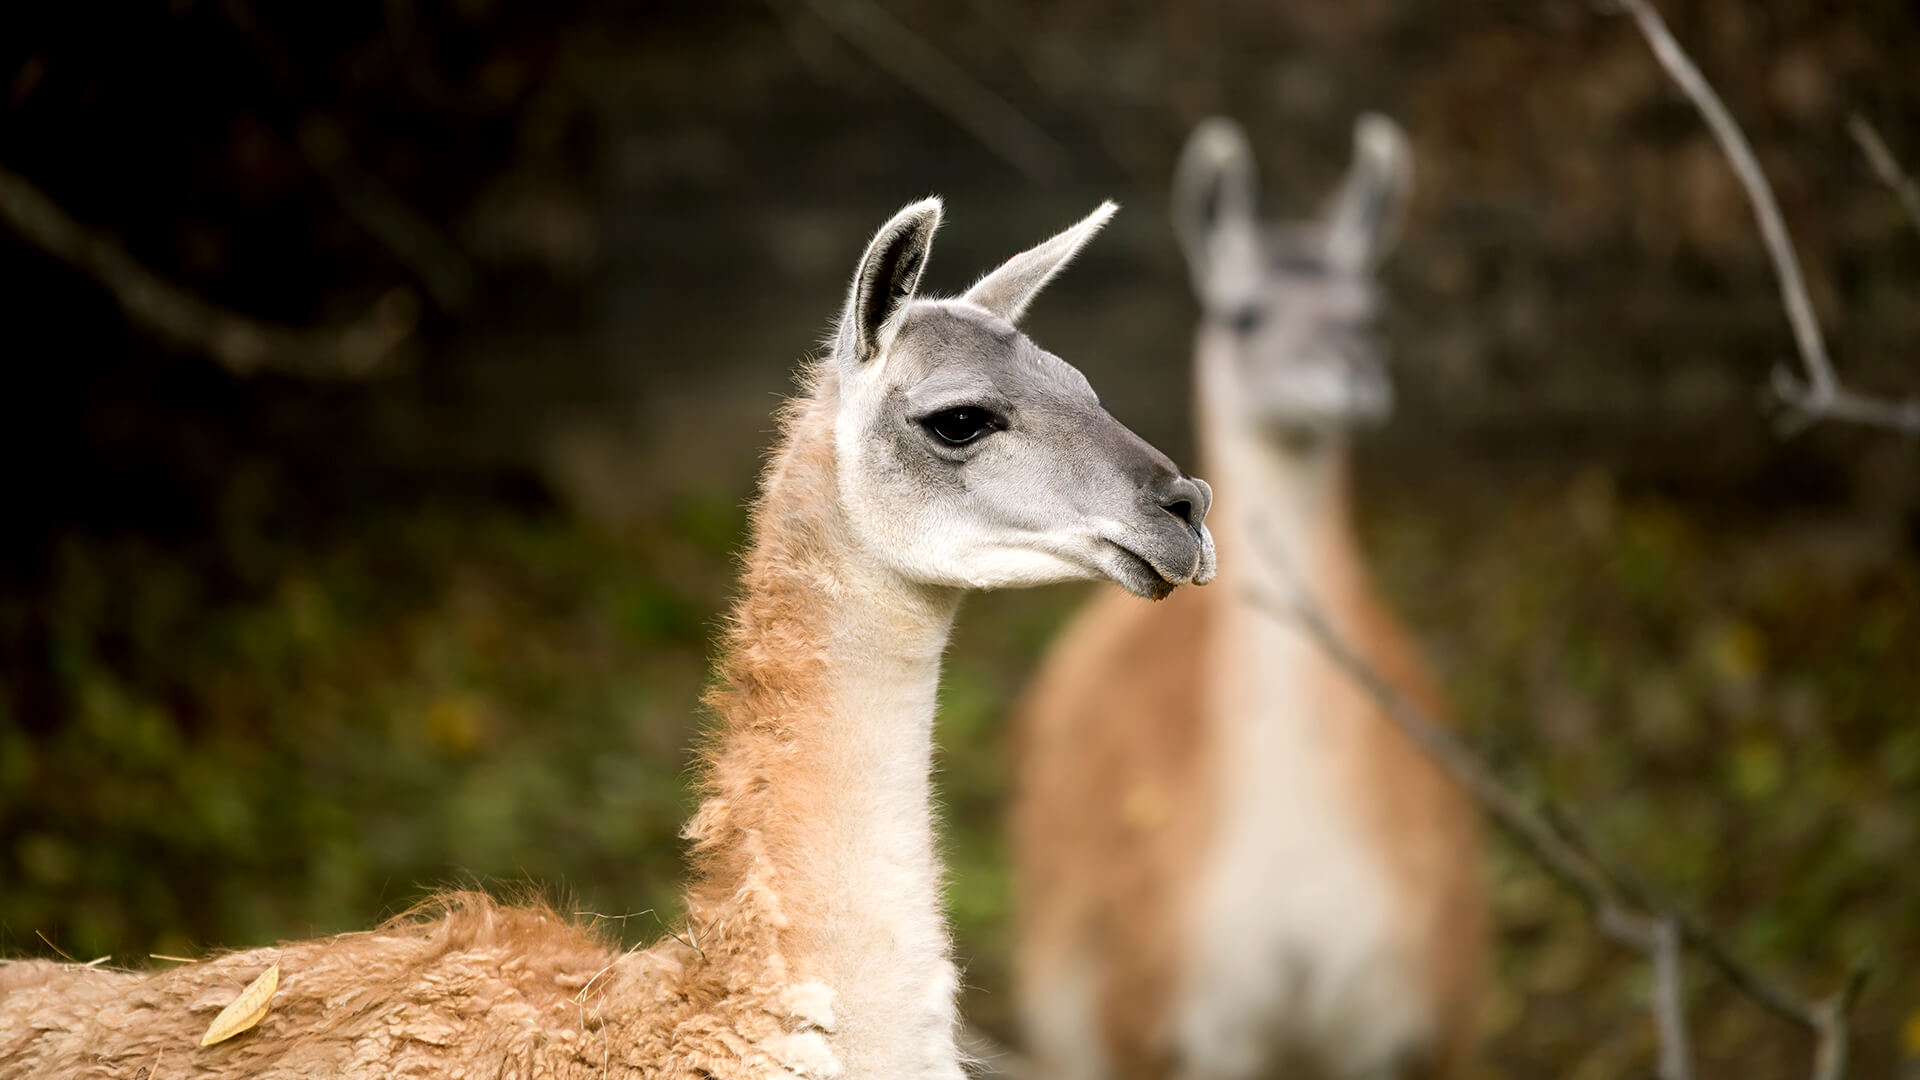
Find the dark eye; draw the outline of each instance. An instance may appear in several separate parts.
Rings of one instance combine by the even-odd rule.
[[[1235,333],[1244,336],[1252,334],[1260,325],[1264,318],[1264,312],[1259,306],[1247,305],[1236,309],[1228,317],[1228,323]]]
[[[923,418],[921,424],[943,441],[952,445],[964,445],[1001,426],[998,420],[990,411],[975,407],[959,407],[938,412]]]

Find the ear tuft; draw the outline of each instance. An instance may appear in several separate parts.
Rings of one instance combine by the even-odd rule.
[[[845,357],[864,364],[884,351],[898,330],[899,317],[915,294],[930,251],[932,239],[942,219],[943,203],[933,196],[903,208],[878,231],[868,245],[851,284],[838,335],[839,346]]]
[[[1016,325],[1038,292],[1055,277],[1111,218],[1118,210],[1118,204],[1107,199],[1084,219],[1037,246],[1014,256],[985,276],[967,291],[963,298]]]
[[[1357,119],[1354,130],[1354,162],[1327,215],[1327,254],[1332,264],[1358,273],[1377,266],[1397,241],[1411,197],[1413,164],[1409,140],[1398,124],[1383,115],[1368,112]]]

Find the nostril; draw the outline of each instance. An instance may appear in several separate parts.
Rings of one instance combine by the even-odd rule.
[[[1163,510],[1197,534],[1201,533],[1202,523],[1210,510],[1211,493],[1205,482],[1175,474],[1161,489],[1156,500]]]

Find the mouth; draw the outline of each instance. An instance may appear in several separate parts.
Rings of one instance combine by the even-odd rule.
[[[1186,538],[1193,547],[1152,544],[1138,548],[1110,539],[1104,541],[1110,557],[1103,560],[1105,572],[1117,583],[1136,595],[1153,600],[1162,600],[1182,584],[1204,585],[1213,578],[1213,548],[1210,537],[1202,527],[1187,531]]]
[[[1160,600],[1171,594],[1179,583],[1164,577],[1151,561],[1122,545],[1108,540],[1116,565],[1107,567],[1107,573],[1120,585],[1136,595],[1153,600]]]
[[[1391,384],[1377,365],[1333,362],[1305,367],[1270,377],[1264,388],[1264,412],[1277,427],[1368,428],[1382,425],[1393,412],[1393,393]]]

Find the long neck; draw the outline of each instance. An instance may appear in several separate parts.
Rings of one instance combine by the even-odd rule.
[[[1338,431],[1294,432],[1249,416],[1235,358],[1203,339],[1197,366],[1196,401],[1205,475],[1214,483],[1217,499],[1208,521],[1220,551],[1221,581],[1231,588],[1291,588],[1287,573],[1306,585],[1320,605],[1336,609],[1368,588],[1363,564],[1359,558],[1351,508],[1350,455],[1345,434]],[[1287,561],[1284,569],[1273,564],[1282,557]]]
[[[771,891],[781,920],[780,950],[795,978],[822,981],[835,991],[836,1049],[849,1077],[959,1075],[953,1039],[955,981],[941,901],[930,792],[933,718],[940,665],[959,594],[912,584],[863,558],[846,525],[836,483],[830,381],[788,417],[787,441],[767,468],[754,518],[755,534],[712,702],[723,722],[709,773],[710,796],[690,830],[699,844],[699,873],[690,893],[691,908],[718,916],[752,889]]]

